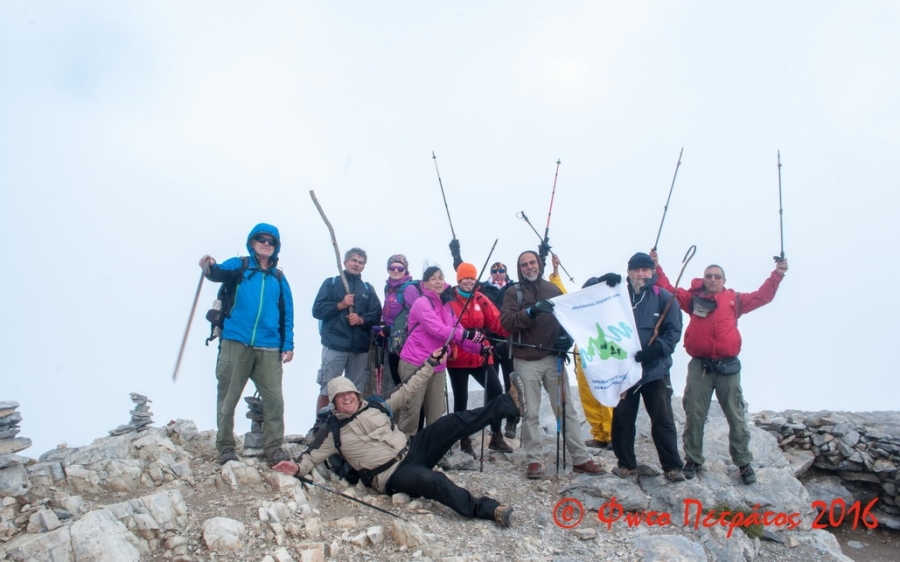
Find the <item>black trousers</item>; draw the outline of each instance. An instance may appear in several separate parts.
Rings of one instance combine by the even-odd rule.
[[[469,518],[492,519],[499,502],[486,496],[475,499],[466,489],[455,484],[442,472],[434,472],[433,467],[460,438],[473,434],[492,422],[517,413],[517,409],[509,394],[502,394],[483,407],[442,416],[436,423],[427,426],[411,438],[408,453],[387,483],[385,493],[403,492],[412,497],[422,497],[436,501]]]
[[[400,386],[402,382],[399,373],[399,367],[400,357],[398,354],[387,352],[388,358],[388,362],[390,370],[391,376],[395,386]]]
[[[641,396],[651,421],[651,434],[663,470],[668,471],[676,469],[680,470],[684,467],[677,448],[677,433],[671,403],[672,390],[668,376],[639,386],[633,387],[626,392],[626,396],[614,409],[611,435],[614,452],[621,467],[631,469],[638,468],[634,448],[636,431],[635,427]]]
[[[510,376],[514,370],[514,361],[509,352],[509,344],[505,341],[500,341],[495,344],[494,349],[494,357],[495,365],[498,365],[497,370],[502,373],[502,378],[505,392],[508,393],[511,386]],[[519,418],[519,416],[512,416],[506,419],[508,423],[515,423]]]
[[[468,389],[468,381],[470,374],[485,390],[485,400],[489,401],[503,393],[498,374],[493,365],[488,365],[479,367],[465,368],[447,368],[447,373],[449,377],[454,397],[453,412],[460,412],[467,409]],[[501,419],[491,423],[491,432],[499,432],[501,428]]]

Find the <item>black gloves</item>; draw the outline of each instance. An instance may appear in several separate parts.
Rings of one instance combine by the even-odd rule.
[[[459,240],[454,238],[450,241],[449,246],[453,259],[454,269],[457,269],[463,261],[461,257],[460,248],[460,244]]]
[[[614,273],[607,273],[597,279],[597,283],[604,282],[610,287],[614,287],[620,283],[622,279],[621,275]]]
[[[554,307],[554,303],[547,299],[543,299],[538,301],[527,309],[527,313],[530,318],[535,319],[539,314],[552,312]]]
[[[664,356],[664,352],[660,343],[659,342],[655,342],[648,347],[637,352],[635,356],[635,361],[639,363],[651,362]]]
[[[481,342],[484,338],[484,334],[482,331],[475,329],[464,330],[464,335],[465,339],[467,339],[477,343]]]
[[[574,340],[565,330],[561,330],[561,331],[556,341],[554,346],[557,351],[562,354],[566,353],[574,344]]]
[[[539,256],[543,262],[546,262],[546,258],[550,253],[551,247],[546,239],[539,245],[538,251],[539,249]]]
[[[493,347],[489,345],[483,345],[480,351],[481,356],[485,359],[486,359],[490,358],[493,353]]]

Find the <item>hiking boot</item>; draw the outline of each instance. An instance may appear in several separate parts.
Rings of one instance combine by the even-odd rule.
[[[756,482],[757,478],[756,474],[751,465],[748,464],[740,468],[740,474],[743,484],[748,485]]]
[[[593,461],[593,460],[589,460],[585,462],[577,465],[573,465],[573,472],[577,473],[598,474],[605,474],[607,471]]]
[[[470,455],[474,458],[477,458],[477,456],[473,449],[472,442],[469,437],[465,437],[460,440],[460,452]]]
[[[696,476],[700,469],[701,465],[694,462],[689,459],[685,464],[683,468],[682,472],[686,479],[690,480]]]
[[[594,439],[590,439],[585,441],[585,446],[591,448],[604,449],[609,447],[611,443],[610,441],[602,441]]]
[[[518,423],[517,419],[512,421],[507,421],[504,434],[506,438],[511,439],[515,439],[517,435],[517,427]]]
[[[514,371],[510,376],[511,385],[509,389],[509,393],[519,411],[520,416],[525,416],[526,410],[524,384],[520,375]]]
[[[509,506],[500,505],[495,509],[494,516],[494,520],[498,526],[505,528],[510,527],[511,521],[511,517],[513,512],[513,508]]]
[[[235,461],[239,460],[233,448],[226,448],[219,453],[217,460],[218,464],[223,465],[230,461]]]
[[[665,478],[671,482],[682,482],[686,480],[686,476],[682,471],[677,469],[673,469],[665,472]]]
[[[267,455],[267,463],[269,467],[271,467],[283,461],[291,461],[293,460],[290,454],[284,448],[279,448],[274,450],[271,454]]]
[[[504,439],[502,433],[498,431],[499,432],[492,432],[491,437],[489,444],[489,449],[505,453],[512,453],[513,449]]]
[[[631,469],[621,466],[617,466],[612,469],[612,473],[620,478],[624,479],[628,477],[636,475],[638,473],[637,469]]]
[[[543,475],[543,471],[542,467],[540,463],[528,463],[527,468],[526,475],[527,479],[541,479]]]

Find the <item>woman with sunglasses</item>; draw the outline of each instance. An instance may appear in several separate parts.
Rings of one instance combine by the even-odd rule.
[[[450,305],[444,302],[441,296],[446,286],[443,274],[439,267],[432,266],[423,271],[423,297],[416,299],[410,310],[408,320],[408,337],[400,354],[399,368],[401,380],[405,382],[413,376],[434,350],[447,344],[448,340],[466,352],[478,354],[482,348],[481,342],[485,335],[479,330],[467,330],[457,324],[455,315]],[[426,424],[434,424],[445,412],[444,390],[446,383],[446,363],[435,366],[434,373],[426,387],[412,396],[398,414],[398,427],[408,435],[415,434],[419,426],[420,410],[424,409]]]
[[[384,346],[388,348],[392,329],[398,316],[405,310],[407,315],[415,301],[422,293],[420,282],[414,281],[408,270],[408,261],[404,254],[395,254],[388,259],[387,264],[388,277],[385,287],[385,296],[382,317],[384,324],[381,331]],[[388,360],[392,378],[395,385],[400,385],[401,381],[399,370],[400,357],[399,353],[388,350]]]

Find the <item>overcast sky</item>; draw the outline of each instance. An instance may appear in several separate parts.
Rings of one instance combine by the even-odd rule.
[[[18,400],[32,457],[62,442],[80,446],[129,420],[129,391],[149,395],[157,424],[186,417],[203,429],[215,428],[215,347],[203,347],[209,326],[203,318],[217,287],[205,283],[178,382],[170,380],[205,252],[221,260],[243,253],[248,232],[259,221],[277,225],[282,235],[281,264],[294,292],[297,357],[285,369],[286,432],[305,433],[312,423],[320,345],[310,309],[319,284],[337,271],[328,234],[307,193],[313,188],[333,223],[342,250],[361,245],[370,255],[364,276],[381,292],[388,255],[405,252],[416,275],[433,262],[453,270],[447,245],[451,236],[430,152],[436,152],[462,257],[481,266],[494,239],[500,238],[493,258],[513,266],[520,251],[535,247],[538,238],[515,214],[523,210],[543,234],[556,162],[562,159],[550,227],[551,243],[580,287],[587,277],[624,269],[629,255],[653,246],[680,148],[685,151],[658,250],[672,280],[689,245],[699,247],[681,286],[714,262],[725,267],[728,287],[755,291],[773,269],[772,256],[780,251],[776,151],[781,150],[785,248],[791,267],[774,303],[741,318],[744,393],[752,409],[896,409],[897,271],[892,250],[900,207],[900,105],[900,6],[895,2],[596,2],[228,2],[8,2],[0,3],[0,227],[9,252],[0,290],[4,298],[0,323],[0,400]],[[688,356],[679,346],[672,375],[678,394],[683,391]],[[250,428],[240,404],[237,431]]]

